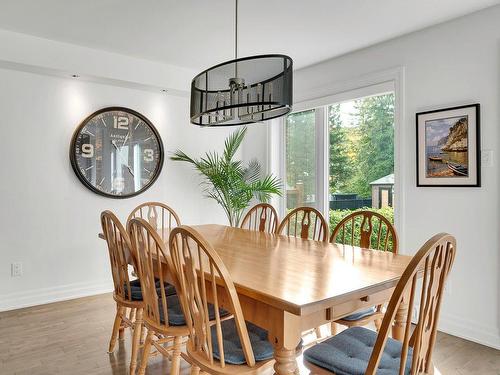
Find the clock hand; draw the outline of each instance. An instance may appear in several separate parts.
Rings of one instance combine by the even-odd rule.
[[[128,164],[124,163],[123,157],[122,156],[120,150],[116,144],[114,140],[112,140],[112,143],[114,147],[115,147],[118,152],[119,157],[122,162],[126,167],[132,176],[135,177],[134,173],[133,173],[132,169]]]
[[[130,173],[134,178],[135,176],[130,166],[126,165],[127,168]]]
[[[128,138],[129,138],[130,132],[128,132],[123,143],[121,147],[124,147],[126,142],[127,142]]]

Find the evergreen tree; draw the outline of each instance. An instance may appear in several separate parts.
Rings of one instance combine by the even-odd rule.
[[[330,150],[329,163],[329,183],[330,193],[335,193],[344,192],[352,176],[353,171],[351,158],[349,156],[349,152],[353,146],[347,136],[347,131],[342,125],[340,114],[340,104],[336,104],[328,107],[329,137]]]
[[[357,100],[355,104],[358,119],[359,145],[355,163],[356,169],[354,177],[349,186],[352,191],[363,197],[369,197],[371,194],[371,188],[369,183],[394,172],[394,94],[386,94]]]
[[[304,184],[304,198],[311,197],[316,194],[316,164],[315,141],[315,110],[309,110],[295,113],[293,113],[287,116],[286,123],[286,181],[289,188],[294,188],[299,181]]]

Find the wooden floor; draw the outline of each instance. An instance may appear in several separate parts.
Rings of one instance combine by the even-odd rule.
[[[67,374],[71,375],[90,374],[114,375],[128,374],[128,366],[130,351],[130,333],[126,334],[125,340],[121,341],[114,354],[107,354],[107,350],[115,309],[111,294],[102,295],[7,312],[0,313],[0,375],[42,375]],[[436,375],[442,374],[500,375],[500,351],[483,346],[448,335],[440,333],[434,355]],[[169,362],[159,356],[150,361],[147,374],[169,374]],[[189,365],[182,363],[182,374],[189,374]],[[309,373],[301,367],[301,374]]]

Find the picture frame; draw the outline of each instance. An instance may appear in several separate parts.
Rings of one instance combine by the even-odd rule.
[[[481,187],[480,150],[480,103],[473,104],[416,113],[416,161],[417,187]]]

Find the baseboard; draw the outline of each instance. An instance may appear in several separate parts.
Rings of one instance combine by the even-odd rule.
[[[111,292],[113,289],[113,285],[111,280],[104,280],[99,282],[85,283],[78,283],[57,287],[36,289],[24,292],[0,295],[0,312],[39,305],[84,297]]]
[[[500,350],[500,332],[498,327],[489,327],[483,326],[474,321],[468,320],[448,314],[441,314],[439,321],[438,330],[445,333],[455,336],[487,346]]]

